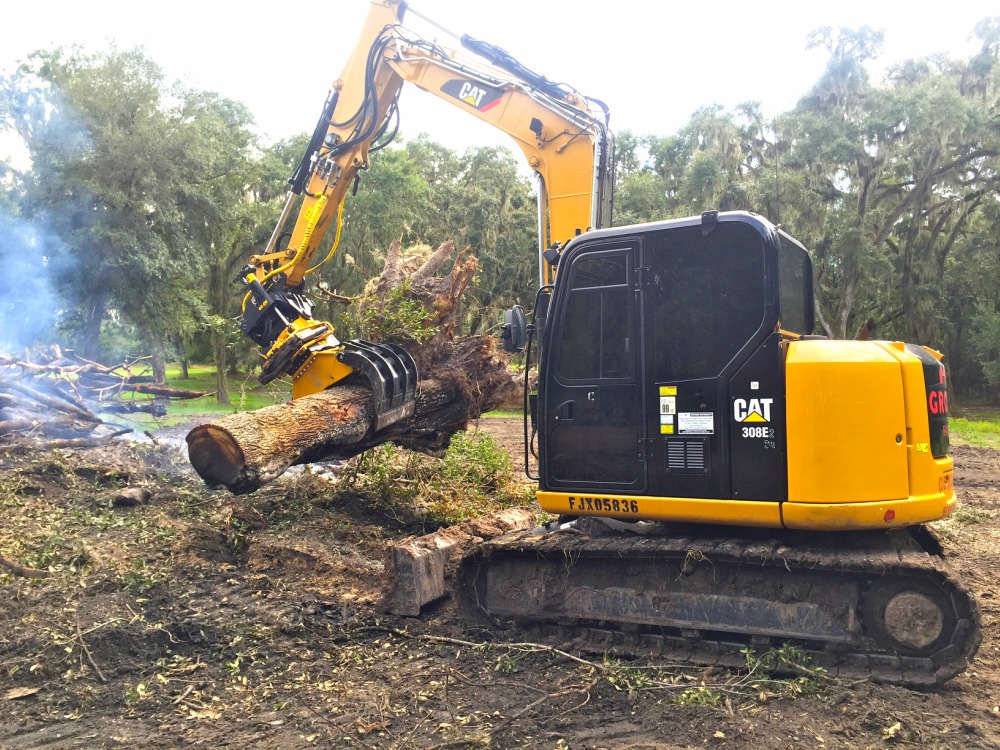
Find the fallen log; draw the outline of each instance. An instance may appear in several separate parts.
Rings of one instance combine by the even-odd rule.
[[[104,403],[102,406],[102,411],[115,414],[131,414],[142,413],[149,414],[155,417],[165,417],[168,413],[165,405],[158,402],[145,400],[141,402],[126,402]]]
[[[195,391],[156,385],[138,384],[130,384],[126,383],[114,388],[115,391],[126,392],[133,392],[143,394],[182,400],[202,398],[213,394],[207,392]]]
[[[473,390],[464,371],[439,372],[439,377],[419,381],[414,417],[375,431],[376,417],[370,389],[361,385],[340,386],[286,403],[226,416],[194,428],[187,436],[189,459],[196,472],[210,486],[224,486],[236,495],[252,492],[278,477],[291,466],[324,460],[349,458],[387,442],[431,455],[442,456],[453,434],[467,426],[469,421],[509,399],[519,386],[504,369],[496,369],[491,378],[485,378]]]
[[[56,449],[100,447],[108,444],[120,436],[133,432],[132,428],[124,428],[102,436],[44,440],[34,440],[27,445],[34,450],[45,451]]]
[[[405,539],[393,545],[385,562],[385,569],[388,573],[389,587],[384,592],[379,605],[382,610],[398,615],[417,616],[425,605],[446,595],[449,589],[448,580],[454,577],[455,564],[471,546],[480,542],[509,532],[531,529],[537,522],[536,513],[526,507],[504,509],[490,517],[469,519],[420,537]]]
[[[427,247],[418,264],[401,250],[397,241],[389,249],[382,275],[371,283],[358,301],[358,317],[375,320],[393,294],[404,293],[408,300],[417,301],[428,314],[422,323],[425,336],[401,336],[391,340],[407,349],[417,362],[420,375],[413,417],[377,430],[372,394],[364,379],[354,375],[331,389],[279,405],[222,417],[193,429],[187,436],[189,459],[199,475],[211,486],[224,486],[237,495],[249,493],[272,481],[293,465],[334,458],[348,458],[387,442],[432,455],[443,455],[453,433],[465,428],[470,420],[510,399],[520,386],[507,368],[507,356],[498,351],[490,335],[455,338],[461,294],[475,273],[476,258],[461,252],[447,277],[435,277],[434,272],[456,253],[453,243],[446,243],[432,251]]]

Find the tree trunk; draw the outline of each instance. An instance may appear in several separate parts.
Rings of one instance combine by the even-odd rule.
[[[386,442],[431,455],[442,456],[453,435],[482,413],[495,408],[515,395],[519,387],[516,377],[507,372],[502,359],[495,357],[490,338],[478,357],[465,346],[471,356],[463,362],[470,370],[439,371],[437,378],[420,380],[413,417],[375,431],[376,418],[370,389],[361,385],[341,386],[270,407],[228,415],[194,428],[187,436],[189,460],[201,478],[211,486],[223,485],[236,495],[253,492],[279,476],[291,466],[323,460],[349,458]],[[482,375],[473,381],[468,377],[469,371]]]
[[[155,335],[150,337],[152,344],[151,363],[154,381],[158,385],[166,385],[166,362],[165,347],[161,338]]]
[[[378,430],[371,391],[356,374],[328,390],[262,409],[229,415],[193,429],[187,437],[189,459],[200,476],[210,485],[223,485],[236,494],[250,493],[282,474],[289,466],[331,458],[348,458],[387,441],[432,455],[442,455],[454,433],[466,427],[468,421],[512,398],[517,391],[519,378],[507,370],[507,357],[498,352],[491,336],[474,336],[455,340],[455,326],[462,313],[458,299],[476,270],[475,257],[460,255],[447,278],[432,276],[455,252],[450,241],[420,259],[423,264],[413,272],[414,258],[403,255],[397,242],[389,248],[383,273],[366,291],[357,305],[362,311],[383,308],[392,291],[403,288],[408,299],[418,301],[432,316],[423,322],[434,334],[420,344],[397,338],[416,360],[420,375],[413,417]]]
[[[105,312],[106,294],[99,292],[91,297],[91,302],[87,312],[87,318],[84,325],[82,348],[84,358],[94,361],[99,360],[100,334]]]
[[[229,404],[230,400],[228,392],[227,367],[227,340],[224,331],[215,331],[212,333],[213,355],[216,373],[216,397],[219,404]]]

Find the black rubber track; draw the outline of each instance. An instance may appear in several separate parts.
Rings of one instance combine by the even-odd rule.
[[[462,561],[457,594],[467,613],[496,625],[509,623],[564,646],[626,656],[667,658],[670,662],[737,667],[746,665],[742,648],[753,647],[758,653],[789,642],[808,653],[810,666],[825,668],[832,677],[869,678],[882,682],[919,686],[941,684],[967,668],[982,638],[977,602],[949,571],[935,538],[923,527],[895,531],[827,534],[725,529],[714,527],[672,525],[644,535],[622,532],[592,534],[570,527],[554,533],[520,532],[487,541]],[[895,642],[881,625],[881,609],[896,591],[913,591],[935,602],[941,610],[940,636],[919,649]],[[582,527],[594,531],[593,521]]]

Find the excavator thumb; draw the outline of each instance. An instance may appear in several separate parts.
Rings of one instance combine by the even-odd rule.
[[[381,430],[388,425],[414,415],[416,388],[418,377],[416,365],[411,355],[400,346],[390,343],[378,344],[359,339],[342,342],[343,349],[337,353],[337,360],[363,373],[370,381],[373,392],[376,415],[376,430]]]

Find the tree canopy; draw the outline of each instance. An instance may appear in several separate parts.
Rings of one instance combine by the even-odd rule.
[[[711,208],[754,210],[779,223],[808,247],[814,261],[819,332],[848,339],[872,319],[879,337],[916,341],[946,352],[958,393],[1000,395],[1000,114],[1000,19],[985,19],[973,29],[982,47],[965,61],[939,56],[903,62],[875,83],[867,67],[882,51],[879,30],[820,28],[805,41],[829,54],[826,70],[791,110],[769,118],[751,100],[730,111],[706,102],[677,133],[617,133],[615,224],[621,225],[696,214]],[[112,49],[98,54],[54,49],[33,54],[14,75],[0,80],[0,127],[20,136],[31,163],[0,163],[0,251],[7,270],[2,281],[5,347],[58,341],[96,359],[153,351],[213,359],[221,366],[252,367],[257,354],[235,329],[241,295],[233,279],[250,254],[265,244],[285,200],[286,180],[305,147],[307,136],[263,145],[245,106],[214,93],[192,90],[166,81],[160,68],[141,51]],[[489,146],[457,153],[424,134],[378,151],[344,210],[344,235],[335,257],[318,275],[318,315],[339,323],[344,309],[338,298],[354,296],[381,265],[382,254],[393,240],[434,245],[451,238],[481,258],[474,289],[478,305],[463,323],[471,333],[495,327],[505,306],[531,303],[535,285],[535,189],[511,150]]]

